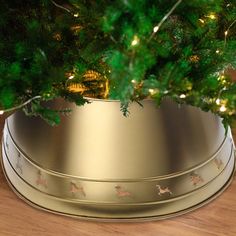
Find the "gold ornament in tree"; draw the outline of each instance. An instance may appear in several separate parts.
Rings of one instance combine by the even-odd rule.
[[[62,39],[62,37],[60,33],[55,33],[54,32],[53,37],[56,41],[61,41]]]
[[[199,62],[200,58],[198,55],[193,55],[190,57],[190,61],[193,63],[195,63]]]
[[[72,25],[74,26],[70,26],[72,27],[70,28],[72,32],[76,35],[80,33],[79,32],[84,28],[80,25]]]
[[[84,96],[86,97],[104,99],[108,97],[109,91],[109,83],[108,79],[99,73],[95,71],[91,70],[88,70],[83,76],[81,81],[78,82],[73,80],[74,78],[74,74],[72,73],[67,73],[68,80],[67,87],[71,92],[76,92],[80,93]]]

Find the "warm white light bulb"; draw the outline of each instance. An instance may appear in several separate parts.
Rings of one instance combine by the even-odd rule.
[[[216,100],[216,104],[219,105],[220,105],[221,101],[219,98]]]
[[[139,38],[136,36],[134,36],[134,38],[132,42],[131,43],[132,46],[136,46],[139,42]]]
[[[216,18],[216,15],[212,13],[213,14],[208,15],[209,18],[213,20],[217,19]]]
[[[155,90],[153,89],[149,89],[149,92],[152,96],[155,92]]]
[[[155,95],[160,91],[157,89],[150,89],[148,90],[151,96]]]
[[[159,30],[159,26],[155,26],[153,29],[154,34],[155,33]]]
[[[220,108],[220,112],[225,112],[227,109],[225,105],[222,105]]]
[[[0,115],[3,115],[4,113],[4,111],[2,110],[0,110]]]
[[[206,22],[202,19],[199,19],[199,21],[203,24]]]
[[[180,97],[182,99],[186,98],[186,95],[185,94],[181,94]]]

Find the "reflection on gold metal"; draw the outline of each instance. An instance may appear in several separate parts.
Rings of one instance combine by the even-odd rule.
[[[33,204],[46,210],[62,214],[75,216],[88,219],[115,220],[161,219],[187,212],[200,206],[219,195],[232,179],[235,161],[233,140],[229,129],[226,137],[224,128],[219,118],[210,113],[206,113],[192,107],[183,105],[179,108],[177,104],[167,99],[158,110],[152,100],[145,100],[142,107],[135,103],[131,104],[131,116],[124,118],[120,112],[120,102],[104,100],[91,99],[92,103],[84,107],[80,107],[62,100],[56,100],[51,106],[56,109],[62,105],[70,108],[74,111],[70,117],[63,117],[60,127],[51,127],[38,118],[31,119],[19,111],[8,118],[5,124],[2,145],[2,159],[5,175],[15,191]]]

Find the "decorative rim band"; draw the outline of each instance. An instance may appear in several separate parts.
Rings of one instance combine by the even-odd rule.
[[[233,152],[233,145],[230,139],[225,139],[224,143],[215,158],[207,161],[207,164],[203,165],[191,172],[185,172],[181,175],[175,176],[175,179],[171,178],[161,179],[136,180],[124,181],[115,179],[111,181],[101,180],[82,179],[79,177],[71,176],[49,172],[38,166],[27,158],[19,149],[15,144],[11,137],[10,144],[8,138],[9,132],[5,127],[4,132],[4,138],[2,143],[5,159],[8,161],[12,168],[23,181],[32,187],[43,193],[53,197],[67,199],[71,201],[79,202],[87,204],[101,204],[122,205],[153,204],[173,201],[180,198],[186,197],[201,188],[206,186],[221,174],[232,160]],[[100,193],[101,189],[104,189],[104,193]],[[182,186],[185,186],[184,190]]]
[[[234,160],[233,149],[233,145],[231,149],[231,154],[226,166],[222,170],[221,172],[210,181],[198,188],[180,196],[168,199],[148,202],[147,201],[143,202],[127,202],[127,198],[125,202],[118,202],[116,198],[116,202],[108,202],[102,201],[104,202],[94,201],[89,201],[78,199],[68,198],[55,196],[47,193],[34,186],[33,186],[27,182],[22,178],[9,161],[9,159],[4,150],[3,157],[3,162],[5,166],[4,159],[15,173],[24,183],[28,185],[32,188],[46,195],[51,198],[61,200],[63,199],[64,202],[72,202],[82,204],[104,205],[121,206],[127,206],[125,205],[135,206],[154,205],[158,204],[167,203],[182,199],[196,193],[197,191],[202,189],[205,188],[226,171],[232,166],[234,166],[235,165],[231,165]]]

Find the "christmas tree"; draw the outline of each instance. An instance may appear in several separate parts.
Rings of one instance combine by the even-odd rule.
[[[210,111],[222,117],[226,125],[236,117],[236,85],[227,73],[228,68],[236,68],[236,2],[232,0],[194,0],[190,1],[182,0],[74,0],[25,0],[21,1],[13,0],[1,1],[0,16],[0,100],[1,114],[21,107],[28,115],[40,115],[52,124],[59,124],[59,114],[67,111],[66,109],[61,111],[51,110],[45,106],[44,102],[58,97],[62,97],[81,106],[88,101],[85,97],[107,98],[120,100],[122,112],[127,115],[130,102],[139,102],[143,99],[151,98],[159,105],[164,98],[168,97],[179,103],[184,103],[198,107],[205,111]]]

